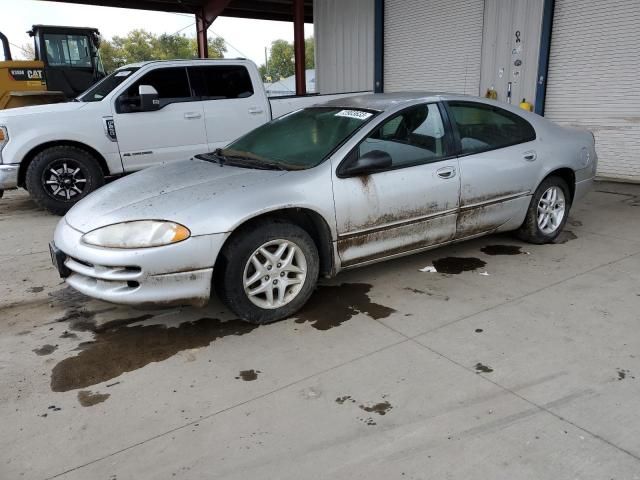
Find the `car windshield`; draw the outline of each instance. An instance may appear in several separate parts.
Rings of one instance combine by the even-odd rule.
[[[261,163],[265,168],[292,170],[312,168],[320,164],[338,146],[374,117],[375,113],[363,110],[323,107],[316,107],[297,111],[279,118],[254,130],[232,143],[226,148],[215,152],[227,162],[242,161],[249,162],[259,168]]]
[[[78,101],[87,102],[97,102],[103,99],[112,91],[131,75],[134,72],[139,69],[136,66],[131,68],[124,68],[114,72],[86,91],[77,98]]]

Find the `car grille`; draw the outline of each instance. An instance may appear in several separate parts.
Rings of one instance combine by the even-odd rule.
[[[142,269],[137,266],[110,266],[96,265],[68,256],[65,262],[65,266],[75,274],[81,277],[84,284],[89,284],[98,285],[110,288],[135,289],[139,287],[139,280],[142,274]]]

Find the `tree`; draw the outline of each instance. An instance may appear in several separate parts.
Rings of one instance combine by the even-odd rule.
[[[294,44],[285,40],[279,39],[272,42],[267,65],[262,65],[258,68],[263,79],[274,81],[294,75],[295,71],[294,54]],[[313,36],[305,39],[305,69],[311,69],[315,68],[314,48],[315,44]]]
[[[159,60],[193,58],[197,56],[197,44],[195,38],[191,38],[181,34],[163,34],[159,35],[140,29],[129,32],[125,37],[114,36],[111,41],[103,40],[100,48],[100,52],[105,69],[108,73],[125,64],[150,60]],[[226,50],[225,42],[222,37],[208,39],[209,57],[214,58],[222,58]]]

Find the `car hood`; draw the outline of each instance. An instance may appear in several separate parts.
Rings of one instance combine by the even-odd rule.
[[[70,226],[84,233],[103,226],[122,222],[149,219],[174,221],[187,226],[193,235],[214,233],[211,220],[214,215],[219,226],[221,217],[228,216],[233,204],[255,196],[257,205],[262,194],[271,188],[274,182],[289,173],[281,171],[252,169],[227,166],[195,159],[177,162],[147,169],[111,183],[88,196],[72,208],[65,217]]]
[[[46,114],[57,115],[68,112],[74,112],[85,107],[87,104],[83,102],[66,102],[64,103],[60,103],[40,105],[21,107],[3,110],[0,113],[0,124],[2,124],[4,119],[9,119],[31,115],[39,115]]]

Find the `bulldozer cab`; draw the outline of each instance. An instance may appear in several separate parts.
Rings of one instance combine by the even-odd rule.
[[[94,28],[86,28],[40,25],[34,25],[28,33],[34,38],[35,61],[41,61],[44,65],[44,77],[48,91],[61,91],[67,99],[74,98],[87,89],[106,75],[99,55],[100,37],[99,31]]]

